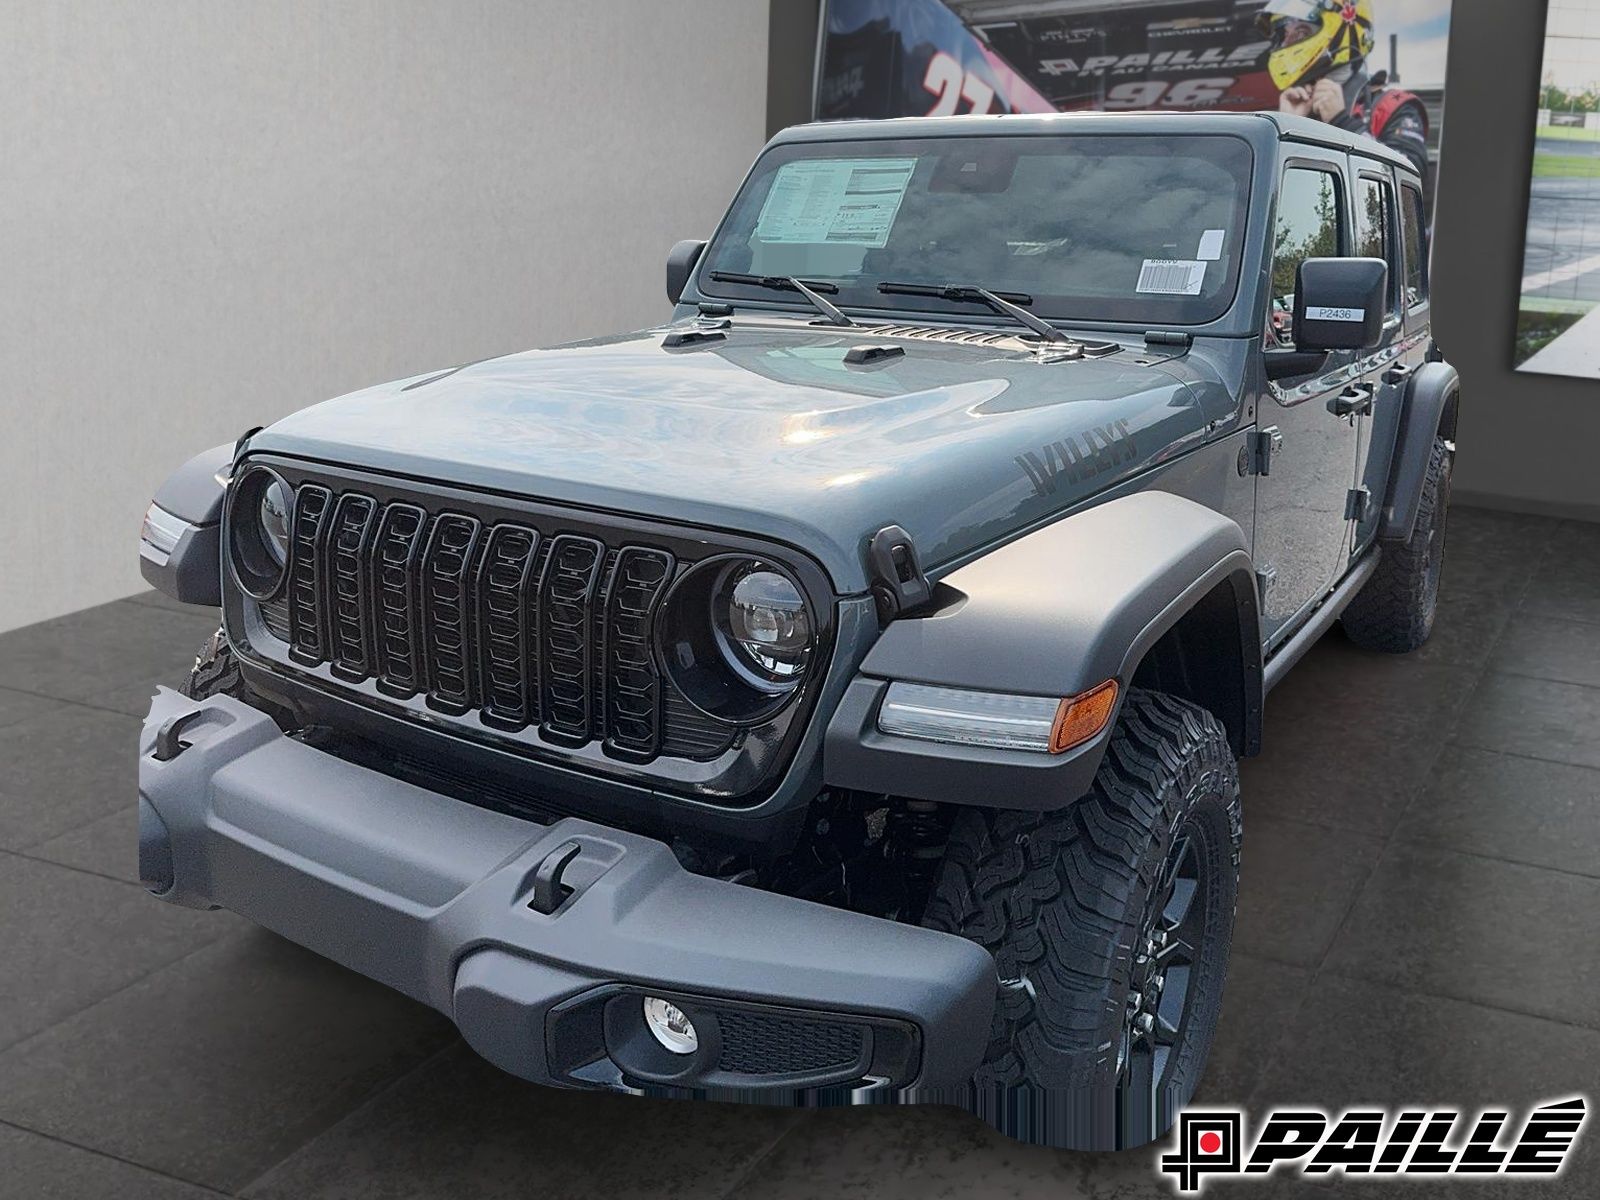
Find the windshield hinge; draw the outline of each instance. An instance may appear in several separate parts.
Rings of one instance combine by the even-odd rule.
[[[1143,339],[1146,345],[1173,347],[1185,350],[1191,349],[1193,343],[1193,336],[1186,332],[1162,330],[1151,330],[1145,332]]]
[[[899,526],[891,525],[879,530],[870,540],[868,550],[869,583],[876,603],[880,623],[886,625],[898,617],[910,614],[928,604],[932,597],[932,586],[923,573],[919,556],[909,534]]]

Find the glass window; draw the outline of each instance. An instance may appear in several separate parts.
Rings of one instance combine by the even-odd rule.
[[[1395,313],[1401,273],[1405,267],[1394,254],[1393,191],[1389,182],[1363,177],[1357,183],[1356,239],[1355,254],[1360,257],[1371,257],[1384,259],[1389,265],[1389,296],[1387,311],[1391,314]]]
[[[1422,193],[1415,188],[1403,187],[1402,217],[1404,228],[1407,307],[1414,307],[1426,302],[1428,297],[1426,229]]]
[[[1330,171],[1307,168],[1289,168],[1285,173],[1278,202],[1270,310],[1267,334],[1269,344],[1293,345],[1292,323],[1298,268],[1308,258],[1340,256],[1345,240],[1343,236],[1343,209],[1339,176]]]
[[[1253,154],[1243,139],[1219,135],[1143,136],[1074,134],[1061,136],[998,136],[816,142],[781,145],[764,154],[706,254],[698,278],[701,291],[720,298],[782,300],[782,294],[735,275],[802,278],[842,305],[990,316],[982,303],[880,290],[880,284],[977,286],[1002,294],[1044,317],[1174,324],[1202,323],[1222,316],[1232,304],[1240,268]]]

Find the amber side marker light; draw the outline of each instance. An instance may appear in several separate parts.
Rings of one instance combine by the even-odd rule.
[[[890,682],[878,714],[878,729],[885,734],[960,746],[1060,754],[1094,737],[1106,726],[1117,702],[1117,683],[1112,679],[1082,694],[1065,698],[984,692],[901,681]]]
[[[1050,754],[1060,754],[1097,736],[1105,727],[1115,709],[1118,695],[1118,683],[1114,679],[1105,681],[1089,691],[1062,700],[1055,715],[1048,746]]]

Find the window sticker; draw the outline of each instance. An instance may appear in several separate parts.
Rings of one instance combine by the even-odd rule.
[[[1188,260],[1145,259],[1143,263],[1136,289],[1141,294],[1197,296],[1201,293],[1207,264],[1203,261]]]
[[[789,162],[779,168],[756,224],[755,236],[768,243],[840,244],[882,248],[886,242],[917,162],[916,158],[874,158],[817,160]]]
[[[1205,261],[1216,261],[1222,258],[1225,236],[1225,230],[1219,229],[1210,229],[1205,231],[1200,240],[1196,258]]]

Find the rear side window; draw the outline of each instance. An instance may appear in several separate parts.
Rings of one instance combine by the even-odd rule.
[[[1395,314],[1402,272],[1407,269],[1396,254],[1393,189],[1389,182],[1362,176],[1357,186],[1356,236],[1355,254],[1360,257],[1380,258],[1388,263],[1390,279],[1387,312]]]
[[[1277,209],[1270,308],[1267,333],[1269,344],[1288,345],[1293,343],[1292,317],[1299,265],[1308,258],[1340,256],[1346,241],[1340,177],[1332,171],[1292,166],[1285,172]]]
[[[1423,214],[1423,201],[1421,191],[1405,185],[1402,189],[1402,218],[1404,227],[1406,300],[1407,307],[1414,307],[1426,302],[1428,298],[1426,226]]]

